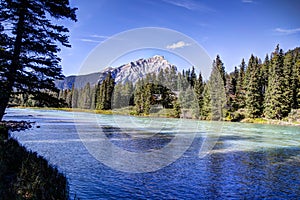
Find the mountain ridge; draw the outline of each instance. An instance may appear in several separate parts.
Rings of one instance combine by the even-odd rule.
[[[141,58],[137,60],[127,63],[115,68],[113,67],[108,67],[99,72],[92,73],[84,75],[73,75],[65,77],[63,80],[57,80],[55,83],[58,89],[62,90],[67,89],[71,89],[74,84],[74,88],[81,88],[85,86],[88,82],[92,85],[96,84],[103,81],[109,72],[110,72],[115,80],[116,84],[121,83],[123,84],[129,81],[134,83],[138,81],[138,79],[145,77],[148,74],[155,73],[157,74],[160,70],[164,70],[167,68],[175,67],[177,71],[177,67],[174,65],[169,63],[163,56],[159,55],[154,56],[149,58]]]

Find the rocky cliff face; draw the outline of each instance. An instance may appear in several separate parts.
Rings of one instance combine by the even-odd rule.
[[[116,83],[124,83],[128,81],[131,81],[135,83],[138,79],[143,77],[147,74],[153,73],[157,73],[162,69],[170,68],[172,65],[166,60],[165,60],[163,56],[156,56],[146,59],[140,59],[136,61],[128,63],[112,70],[112,73],[115,78]]]
[[[162,69],[170,68],[175,65],[170,64],[163,56],[158,55],[147,59],[140,59],[120,66],[116,68],[109,67],[100,72],[86,75],[72,76],[67,77],[61,81],[57,81],[56,84],[59,89],[64,89],[71,88],[74,83],[76,88],[84,87],[89,81],[92,86],[93,85],[105,79],[106,76],[110,71],[115,80],[116,83],[126,83],[127,81],[131,81],[135,83],[138,79],[144,77],[148,74],[153,73],[158,73]]]

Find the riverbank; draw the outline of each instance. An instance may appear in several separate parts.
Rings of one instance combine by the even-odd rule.
[[[29,151],[18,143],[15,139],[7,137],[9,128],[14,131],[28,129],[32,123],[26,122],[14,122],[10,121],[9,123],[3,122],[0,123],[0,185],[0,199],[69,199],[69,192],[67,180],[65,176],[57,170],[57,168],[50,165],[47,160],[33,152]]]
[[[224,121],[228,122],[243,123],[264,124],[276,125],[289,126],[300,126],[300,109],[291,112],[290,115],[282,120],[269,119],[265,118],[244,118],[238,121],[232,121],[225,118]],[[16,107],[19,108],[26,108],[42,110],[54,110],[70,112],[82,112],[100,114],[112,115],[113,114],[120,115],[141,116],[141,115],[136,115],[134,112],[133,107],[129,107],[111,110],[93,110],[89,109],[73,108],[49,108],[31,107]],[[147,117],[168,118],[176,118],[173,109],[161,109],[159,112],[155,113],[151,113],[148,115],[142,115],[142,118],[143,117]],[[189,118],[192,119],[194,118]],[[198,119],[193,119],[196,120]]]

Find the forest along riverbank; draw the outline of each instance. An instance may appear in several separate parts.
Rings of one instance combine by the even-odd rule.
[[[300,126],[300,109],[296,110],[293,110],[288,117],[282,120],[269,119],[265,118],[246,118],[239,121],[233,121],[227,120],[225,117],[224,121],[227,122],[243,123],[264,124],[276,125],[291,126]],[[71,112],[78,112],[91,113],[100,114],[111,115],[115,114],[120,115],[129,115],[137,117],[141,115],[137,115],[132,112],[133,108],[127,107],[129,108],[123,109],[125,108],[120,109],[108,110],[98,110],[86,109],[74,108],[70,108],[38,107],[27,107],[21,106],[19,107],[14,107],[20,109],[25,109],[48,110],[53,110]],[[168,118],[176,118],[178,117],[174,117],[173,109],[164,109],[159,113],[151,113],[148,115],[143,115],[140,117],[147,117]],[[204,121],[210,121],[208,120],[201,120]],[[194,119],[197,120],[199,119]]]
[[[0,199],[69,199],[69,192],[67,178],[61,173],[56,168],[49,164],[47,160],[33,152],[27,150],[26,148],[19,144],[17,140],[9,137],[9,132],[25,130],[31,128],[34,122],[20,121],[1,121],[0,124],[0,178]]]

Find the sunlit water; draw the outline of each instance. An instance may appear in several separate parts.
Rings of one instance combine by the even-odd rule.
[[[81,199],[202,199],[260,199],[264,198],[277,199],[300,199],[300,127],[246,124],[236,123],[200,122],[192,120],[158,119],[162,122],[171,124],[169,129],[157,128],[154,119],[134,118],[135,127],[126,127],[126,123],[122,123],[124,116],[102,115],[96,115],[85,113],[76,113],[75,118],[78,126],[74,124],[74,113],[70,112],[23,109],[9,109],[4,120],[26,120],[35,121],[40,128],[35,128],[21,132],[16,132],[11,135],[28,148],[37,152],[48,160],[67,176],[69,182],[71,198],[76,196]],[[85,130],[97,140],[98,126],[102,127],[102,131],[113,144],[125,150],[133,152],[144,152],[162,148],[170,142],[175,134],[182,134],[186,137],[193,137],[192,143],[184,154],[179,157],[176,161],[156,171],[144,173],[131,173],[118,171],[103,164],[92,156],[82,141],[82,135],[78,134],[78,128]],[[206,149],[203,155],[199,157],[199,152],[204,139],[210,137],[218,139],[212,150]],[[97,125],[91,123],[91,119],[96,119]],[[179,124],[183,124],[179,129],[173,128]]]

